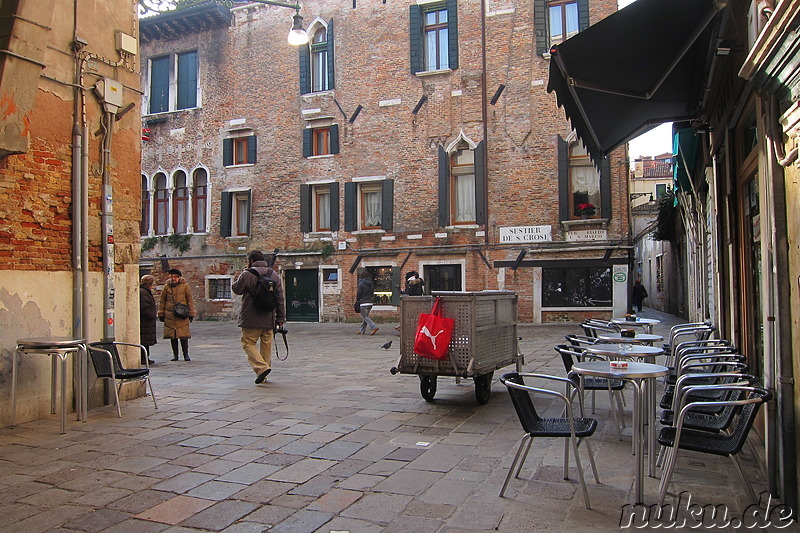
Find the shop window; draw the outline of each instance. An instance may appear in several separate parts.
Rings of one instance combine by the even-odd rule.
[[[612,286],[611,267],[573,267],[569,268],[542,268],[542,307],[610,307],[612,303]]]
[[[396,269],[390,266],[368,266],[364,268],[370,273],[373,284],[374,295],[373,302],[374,305],[397,305],[393,303],[393,294],[396,292],[392,282],[393,278],[393,273]]]

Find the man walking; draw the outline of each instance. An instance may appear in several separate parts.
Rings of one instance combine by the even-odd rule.
[[[255,380],[256,385],[262,383],[271,371],[271,353],[274,336],[274,329],[284,324],[286,316],[283,288],[280,277],[267,263],[262,252],[254,249],[247,255],[248,267],[239,276],[232,286],[232,291],[236,294],[242,295],[242,303],[239,315],[238,325],[242,331],[241,342],[248,361],[257,376]],[[274,309],[267,311],[258,308],[253,295],[259,282],[260,277],[265,275],[274,282],[274,294],[275,305]]]

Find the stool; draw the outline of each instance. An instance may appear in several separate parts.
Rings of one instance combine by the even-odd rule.
[[[15,427],[16,407],[17,364],[20,353],[48,355],[52,356],[51,377],[51,413],[55,414],[56,390],[58,386],[58,370],[60,366],[61,410],[61,434],[66,433],[66,361],[69,354],[78,354],[78,369],[76,373],[77,386],[75,389],[76,411],[79,420],[86,421],[86,384],[88,380],[87,371],[87,351],[85,340],[68,337],[37,337],[37,338],[18,339],[12,361],[12,402],[11,427]]]

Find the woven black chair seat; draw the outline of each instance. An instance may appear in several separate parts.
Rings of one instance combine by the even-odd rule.
[[[718,413],[693,411],[687,414],[684,420],[684,427],[703,431],[718,432],[725,430],[730,426],[735,410],[729,406],[721,410],[717,409]],[[664,410],[661,414],[659,421],[663,426],[670,426],[674,425],[674,412],[671,410]]]
[[[739,452],[744,442],[739,436],[689,429],[684,426],[681,436],[680,448],[695,451],[723,456],[727,456],[735,454]],[[658,441],[661,445],[668,446],[673,446],[676,430],[674,427],[665,427],[661,429],[658,437]]]
[[[121,371],[116,371],[115,374],[117,379],[122,380],[140,379],[146,377],[149,373],[149,369],[145,368],[139,369],[128,369]]]
[[[709,390],[701,390],[689,393],[687,396],[687,401],[719,401],[724,399],[726,392],[723,390],[716,390],[713,389]],[[668,391],[661,397],[660,406],[663,409],[671,409],[673,405],[674,393],[673,391]],[[694,381],[691,385],[695,385]]]
[[[534,437],[569,437],[571,433],[570,428],[569,420],[561,418],[541,418],[525,429]],[[597,427],[597,420],[590,418],[574,418],[575,433],[577,438],[581,438],[591,436],[595,431]]]

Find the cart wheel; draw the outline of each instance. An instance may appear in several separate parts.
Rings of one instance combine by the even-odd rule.
[[[488,403],[490,397],[493,374],[493,372],[492,372],[474,377],[475,389],[476,398],[479,404],[483,405]]]
[[[422,397],[427,401],[433,401],[437,388],[437,377],[428,375],[420,375],[420,388]]]

